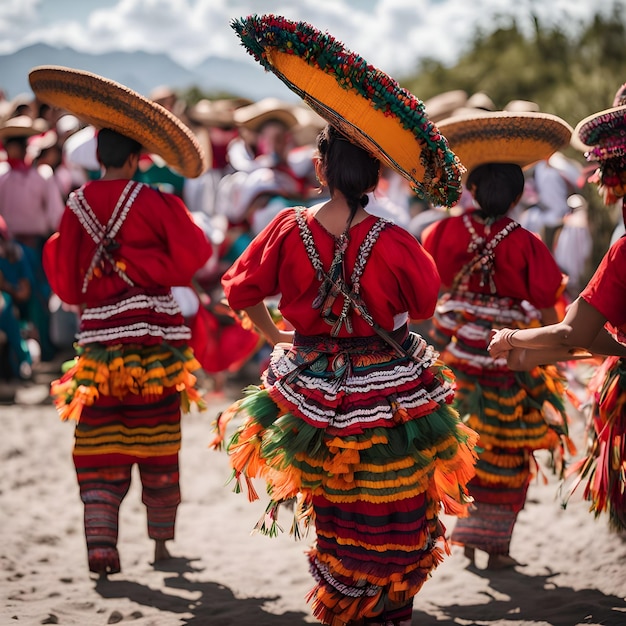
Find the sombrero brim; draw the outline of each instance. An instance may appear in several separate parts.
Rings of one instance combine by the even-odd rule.
[[[330,35],[321,32],[305,22],[293,22],[279,16],[270,15],[260,16],[253,15],[230,23],[248,51],[266,69],[272,72],[297,94],[318,114],[384,163],[397,171],[407,179],[415,191],[438,205],[453,206],[460,196],[462,167],[435,125],[428,119],[422,102],[412,94],[399,86],[396,81],[347,49]]]
[[[37,98],[48,104],[68,111],[87,123],[99,128],[108,128],[125,135],[141,143],[148,151],[158,154],[172,167],[185,177],[195,178],[205,171],[207,166],[206,156],[192,132],[178,118],[161,106],[123,85],[89,72],[60,66],[39,66],[29,72],[30,85]]]
[[[549,158],[553,153],[569,143],[573,129],[563,120],[557,116],[545,113],[527,112],[500,112],[481,112],[480,114],[449,118],[438,123],[440,132],[445,135],[449,143],[469,173],[479,165],[487,163],[513,163],[525,168],[541,160]]]
[[[30,137],[44,133],[48,128],[47,124],[43,123],[41,119],[34,120],[27,116],[20,116],[8,119],[0,128],[0,140],[4,140],[19,137]]]
[[[595,113],[581,120],[575,127],[571,142],[572,146],[584,152],[587,152],[598,146],[601,153],[603,144],[608,150],[607,159],[615,148],[626,148],[626,106],[618,106]],[[600,153],[597,158],[603,158]]]

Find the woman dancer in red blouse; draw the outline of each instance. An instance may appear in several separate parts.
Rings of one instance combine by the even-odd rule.
[[[426,229],[422,238],[425,249],[433,256],[441,276],[444,294],[439,302],[434,322],[438,331],[450,339],[442,354],[442,360],[455,372],[457,387],[454,405],[467,425],[479,434],[479,455],[475,476],[468,486],[475,503],[470,515],[457,521],[451,537],[453,543],[465,546],[465,554],[473,565],[476,548],[488,553],[488,569],[498,569],[515,566],[517,562],[509,553],[511,539],[517,517],[524,505],[532,474],[533,452],[539,449],[560,449],[567,430],[563,398],[564,388],[555,369],[538,368],[523,374],[511,371],[503,360],[495,360],[486,352],[491,329],[506,326],[526,327],[558,321],[555,306],[564,287],[564,278],[550,252],[540,239],[505,215],[520,199],[524,185],[523,171],[516,162],[476,162],[476,156],[458,139],[466,131],[460,119],[447,135],[452,147],[464,160],[464,147],[468,150],[467,167],[471,167],[466,183],[477,207],[462,215],[443,220]],[[496,116],[467,122],[477,127],[472,134],[488,145],[494,136],[505,137],[515,128],[516,142],[526,133],[528,141],[542,119],[529,117],[519,119]],[[483,153],[496,160],[514,159],[514,155],[500,155],[497,141]],[[543,408],[546,402],[554,406],[559,423],[549,424]]]
[[[297,498],[294,529],[314,522],[318,541],[309,554],[310,570],[317,583],[310,595],[315,616],[326,624],[410,624],[413,598],[443,555],[436,544],[444,532],[437,516],[442,503],[449,512],[462,515],[467,504],[463,486],[473,472],[472,436],[449,405],[454,394],[446,370],[436,362],[436,354],[420,336],[407,332],[408,319],[426,319],[433,313],[440,280],[432,260],[408,232],[366,212],[367,192],[376,188],[380,163],[329,125],[319,136],[316,172],[331,190],[331,200],[315,207],[283,210],[261,233],[226,274],[223,283],[230,305],[246,312],[275,348],[261,384],[222,417],[242,416],[244,421],[227,445],[237,480],[260,476],[266,479],[271,502],[259,527],[272,535],[280,502]],[[271,320],[262,299],[281,293],[280,312],[295,326],[295,333],[280,332]]]
[[[569,475],[576,477],[570,491],[584,482],[584,497],[591,502],[591,509],[596,517],[606,513],[611,528],[623,532],[626,528],[626,386],[626,309],[624,305],[626,290],[626,237],[622,236],[608,251],[588,284],[568,310],[562,323],[541,328],[525,330],[501,329],[492,338],[489,349],[494,357],[507,359],[510,366],[519,369],[527,369],[538,363],[549,363],[592,354],[609,356],[596,374],[589,388],[594,400],[588,428],[591,441],[584,457],[570,468]],[[592,115],[580,122],[575,129],[573,143],[585,151],[589,161],[597,162],[599,166],[593,177],[606,204],[611,205],[621,200],[626,221],[624,199],[626,195],[626,84],[618,90],[612,108]]]

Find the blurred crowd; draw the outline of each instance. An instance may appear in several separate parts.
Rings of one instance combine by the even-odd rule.
[[[148,96],[189,125],[208,156],[209,168],[197,179],[185,179],[153,154],[142,154],[137,179],[180,196],[213,245],[215,253],[195,278],[193,294],[183,288],[176,296],[195,333],[216,344],[203,363],[214,392],[219,394],[228,376],[249,365],[258,373],[262,364],[263,350],[256,335],[222,305],[220,277],[262,228],[284,207],[319,203],[329,192],[316,180],[313,162],[317,135],[325,122],[307,106],[269,98],[257,101],[238,98],[206,100],[189,105],[168,87],[159,87]],[[96,129],[83,124],[74,116],[41,103],[26,94],[12,100],[0,97],[0,381],[29,381],[38,362],[52,360],[71,349],[78,325],[77,314],[51,291],[42,268],[41,253],[44,241],[56,230],[69,194],[87,181],[101,176],[96,153]],[[559,152],[525,172],[526,183],[523,197],[511,216],[544,240],[569,279],[564,304],[576,297],[588,278],[593,244],[587,221],[587,201],[584,188],[589,172],[581,163]],[[415,195],[408,183],[391,169],[385,169],[378,188],[371,195],[368,211],[393,221],[420,239],[423,229],[435,221],[464,211],[473,205],[468,193],[453,210],[431,205]],[[494,111],[496,107],[487,94],[454,91],[441,94],[425,102],[429,117],[435,122],[460,113]],[[510,111],[536,111],[540,108],[533,102],[514,100],[504,107]],[[245,338],[233,331],[243,328],[249,333]]]

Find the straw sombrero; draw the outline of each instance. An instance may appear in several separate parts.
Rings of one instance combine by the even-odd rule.
[[[251,16],[230,22],[245,48],[266,69],[271,71],[323,118],[365,149],[404,176],[419,195],[428,197],[434,204],[452,206],[460,195],[462,166],[436,127],[427,117],[423,103],[386,74],[370,65],[358,55],[348,50],[329,34],[321,32],[306,22],[294,22],[275,15]]]
[[[195,178],[207,169],[206,157],[192,132],[178,118],[161,106],[123,85],[89,72],[60,66],[39,66],[30,71],[29,78],[31,87],[38,99],[48,104],[68,111],[97,128],[108,128],[132,138],[142,144],[148,151],[158,154],[173,168],[187,178]]]
[[[0,125],[0,141],[18,137],[30,137],[44,133],[48,128],[47,124],[40,118],[34,119],[26,114],[8,119]]]
[[[227,129],[232,128],[235,124],[234,117],[234,113],[237,108],[251,104],[253,101],[240,98],[232,99],[220,99],[216,100],[202,99],[188,109],[187,114],[188,118],[194,123],[211,127],[215,127]]]
[[[452,90],[446,92],[440,93],[424,101],[425,110],[429,118],[435,123],[450,116],[458,109],[462,107],[467,103],[468,97],[467,93],[463,90]]]
[[[252,130],[257,130],[266,122],[275,120],[284,124],[287,128],[291,128],[298,124],[298,120],[293,110],[293,105],[273,97],[267,97],[235,110],[233,116],[236,123]]]
[[[468,115],[451,117],[438,123],[440,131],[447,139],[450,145],[469,172],[479,165],[486,163],[514,163],[524,168],[549,157],[557,150],[567,145],[571,138],[572,128],[563,120],[555,115],[533,112],[488,112],[482,111],[476,115]]]

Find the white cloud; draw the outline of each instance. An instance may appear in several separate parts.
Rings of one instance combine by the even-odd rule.
[[[544,23],[576,24],[598,10],[609,10],[616,0],[518,0],[338,0],[168,0],[99,0],[86,18],[90,3],[85,4],[82,0],[1,0],[0,5],[0,53],[8,54],[26,45],[40,42],[98,53],[115,50],[141,50],[166,53],[184,65],[195,65],[210,55],[241,59],[246,56],[229,25],[231,20],[251,13],[273,13],[309,22],[324,31],[328,31],[372,64],[396,76],[411,71],[419,59],[428,56],[450,63],[468,43],[478,24],[487,32],[494,26],[498,15],[516,16],[521,27],[531,29],[531,14],[536,13]]]
[[[0,43],[7,44],[13,48],[12,41],[18,41],[26,35],[29,31],[36,28],[38,13],[37,9],[39,4],[38,0],[3,0],[0,4]]]

